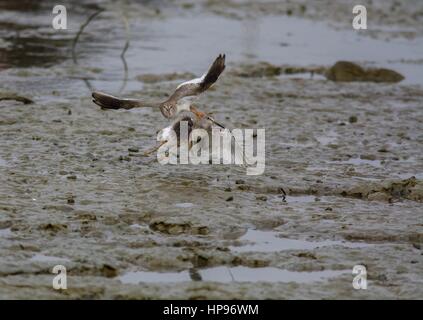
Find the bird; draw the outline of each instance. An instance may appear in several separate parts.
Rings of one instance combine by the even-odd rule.
[[[165,143],[168,148],[164,155],[157,154],[157,159],[160,163],[164,158],[168,158],[174,156],[179,159],[181,144],[187,146],[186,152],[190,152],[195,144],[200,149],[208,148],[209,154],[212,158],[209,158],[209,163],[213,163],[215,157],[220,164],[221,157],[220,150],[215,156],[213,153],[212,141],[217,137],[217,139],[229,139],[229,145],[224,143],[220,146],[224,149],[223,153],[229,153],[231,159],[230,161],[243,167],[246,167],[249,161],[243,151],[242,142],[241,146],[233,134],[227,128],[216,121],[210,115],[198,110],[195,106],[191,106],[191,111],[182,110],[169,126],[164,128],[158,132],[157,139],[158,143],[152,148],[144,152],[144,156],[147,156],[154,152],[159,150]],[[183,129],[182,125],[186,125],[186,135],[182,134]]]
[[[159,108],[163,116],[171,121],[170,125],[158,131],[157,139],[158,143],[152,148],[144,152],[146,156],[156,151],[167,142],[178,147],[183,143],[188,143],[188,151],[192,148],[194,142],[200,141],[192,141],[191,135],[194,129],[201,129],[205,130],[208,136],[198,138],[201,139],[209,137],[213,127],[218,127],[221,131],[221,136],[229,134],[232,139],[232,135],[226,127],[215,120],[211,114],[199,110],[193,103],[194,99],[208,89],[214,84],[225,69],[225,54],[219,54],[207,71],[200,77],[182,83],[178,85],[172,95],[164,102],[148,102],[136,99],[123,98],[119,98],[103,92],[95,91],[92,94],[93,102],[103,109],[127,109],[148,107]],[[188,130],[187,141],[181,141],[180,129],[182,122],[186,122]],[[243,156],[238,154],[238,158]]]
[[[220,129],[226,130],[226,127],[215,120],[208,114],[199,110],[194,106],[192,105],[189,111],[181,110],[169,126],[159,130],[157,137],[158,144],[154,147],[144,152],[144,155],[148,155],[158,150],[165,143],[179,147],[183,143],[187,143],[189,151],[194,143],[193,142],[191,135],[195,129],[203,129],[208,135],[200,138],[208,138],[210,135],[214,126],[216,126]],[[187,132],[186,141],[182,141],[181,130],[181,126],[183,122],[186,122]]]
[[[103,109],[125,109],[127,110],[135,108],[148,107],[159,108],[163,116],[169,119],[173,119],[182,111],[192,111],[192,103],[195,97],[199,95],[208,89],[214,84],[225,69],[225,54],[219,54],[207,71],[200,77],[184,82],[177,86],[176,90],[169,97],[165,102],[147,102],[137,99],[119,98],[103,92],[97,91],[92,92],[93,102]]]

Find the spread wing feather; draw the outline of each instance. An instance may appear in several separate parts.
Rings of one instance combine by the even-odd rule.
[[[202,77],[190,80],[179,85],[175,91],[170,97],[169,100],[177,101],[184,97],[191,96],[195,96],[200,94],[205,91],[209,88],[216,82],[220,75],[225,69],[225,54],[220,54],[215,60],[206,73]]]
[[[150,107],[155,105],[151,103],[146,103],[136,99],[129,99],[119,98],[105,93],[99,92],[93,92],[92,94],[93,102],[99,106],[104,109],[128,109],[144,107]]]
[[[207,72],[202,77],[190,80],[179,85],[173,94],[164,103],[149,103],[134,99],[119,98],[102,92],[96,91],[92,93],[93,102],[104,109],[128,109],[144,107],[159,107],[163,115],[167,118],[173,118],[178,110],[177,105],[178,101],[186,97],[190,97],[198,95],[210,88],[217,80],[225,68],[225,54],[220,54],[212,64]],[[184,103],[191,104],[188,100],[187,102],[179,102],[179,104]]]

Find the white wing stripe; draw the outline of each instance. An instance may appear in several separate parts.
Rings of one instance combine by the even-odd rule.
[[[182,86],[188,84],[198,84],[204,81],[206,74],[203,74],[200,78],[196,78],[182,83],[179,85],[178,85],[176,89],[178,89]]]

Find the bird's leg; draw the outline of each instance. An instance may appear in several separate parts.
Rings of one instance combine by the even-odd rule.
[[[168,141],[166,140],[164,141],[162,141],[154,147],[150,149],[143,153],[144,156],[147,156],[156,151],[164,144]]]

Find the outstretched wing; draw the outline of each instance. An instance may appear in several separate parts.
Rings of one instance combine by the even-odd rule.
[[[216,82],[220,75],[225,69],[225,54],[220,54],[215,60],[206,73],[202,77],[190,80],[179,85],[175,91],[168,100],[177,101],[184,97],[191,96],[195,96],[207,90],[210,86]]]
[[[99,106],[104,109],[128,109],[144,107],[152,107],[156,104],[141,102],[140,100],[132,99],[126,99],[118,98],[108,94],[96,91],[92,93],[93,102]]]

